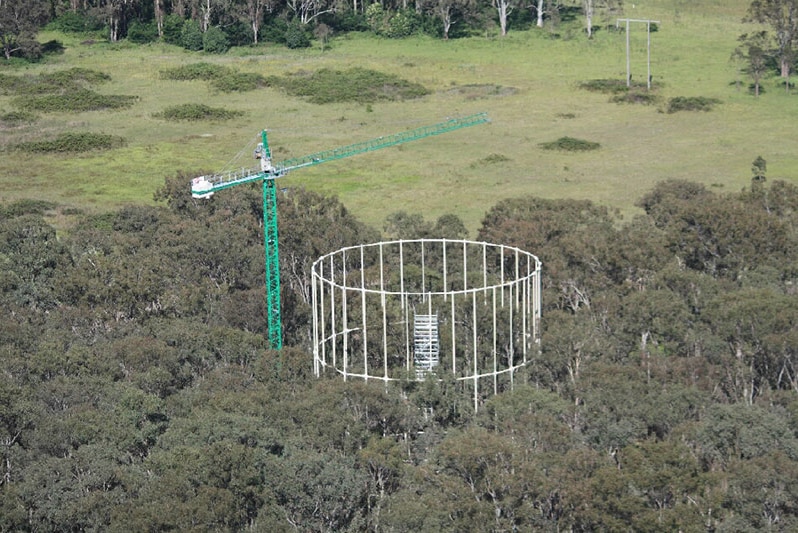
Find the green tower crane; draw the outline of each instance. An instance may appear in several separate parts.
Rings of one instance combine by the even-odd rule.
[[[275,179],[282,177],[292,170],[350,157],[363,153],[389,147],[471,126],[490,122],[485,112],[459,118],[455,118],[433,125],[418,128],[399,133],[287,160],[273,164],[266,129],[261,132],[262,141],[255,150],[255,157],[260,159],[260,167],[256,168],[196,177],[191,182],[191,190],[193,198],[208,198],[218,191],[242,184],[261,181],[263,189],[263,205],[268,339],[272,349],[278,350],[282,349],[282,336],[280,294],[279,249],[278,244],[277,209]]]

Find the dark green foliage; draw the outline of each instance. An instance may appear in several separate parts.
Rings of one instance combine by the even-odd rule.
[[[44,73],[35,77],[25,76],[0,76],[0,90],[7,94],[31,95],[36,94],[56,94],[83,89],[106,82],[111,79],[107,74],[89,69],[75,67],[70,69],[48,73]]]
[[[238,72],[227,67],[202,62],[182,66],[160,72],[163,79],[180,80],[208,80],[214,88],[226,92],[254,90],[268,85],[266,80],[261,74]]]
[[[355,68],[344,71],[324,69],[311,73],[298,73],[285,78],[271,77],[267,81],[282,88],[292,95],[306,98],[310,102],[320,104],[339,102],[371,103],[383,100],[398,101],[422,97],[430,92],[422,86],[402,79],[397,76],[361,68]]]
[[[48,24],[48,29],[52,30],[61,31],[67,33],[83,33],[97,31],[103,29],[103,23],[98,19],[93,16],[81,11],[77,11],[67,10]]]
[[[285,30],[285,43],[288,48],[293,49],[304,48],[309,47],[311,43],[310,39],[303,26],[298,23],[290,23]]]
[[[15,202],[6,206],[2,206],[0,213],[4,217],[14,217],[31,214],[44,215],[46,211],[54,209],[57,205],[48,201],[28,199]]]
[[[227,120],[244,115],[242,111],[229,110],[222,108],[216,108],[201,104],[183,104],[181,105],[171,106],[154,116],[167,120],[181,120],[185,121],[208,120]]]
[[[11,102],[22,110],[48,112],[81,112],[88,111],[126,108],[132,106],[139,98],[138,96],[124,95],[103,95],[88,89],[82,89],[62,94],[51,94],[39,96],[18,96]]]
[[[203,36],[198,22],[192,19],[188,19],[184,21],[181,31],[180,45],[187,50],[196,51],[202,50],[203,44]]]
[[[184,20],[181,16],[171,13],[164,18],[162,29],[164,42],[175,45],[181,45],[181,36]]]
[[[8,127],[13,127],[25,124],[30,124],[36,121],[37,117],[34,113],[26,111],[13,111],[0,115],[0,125]]]
[[[156,41],[158,37],[157,26],[153,23],[145,23],[134,21],[129,27],[127,33],[127,39],[132,42],[140,44]]]
[[[627,91],[629,92],[616,94],[610,99],[614,103],[626,103],[631,104],[654,105],[659,102],[659,96],[651,92],[635,91]]]
[[[117,148],[125,146],[126,142],[124,138],[112,135],[97,133],[86,132],[78,133],[73,132],[62,134],[52,139],[23,142],[13,146],[13,149],[35,153],[54,153],[69,152],[74,153],[85,152],[95,150],[105,150]]]
[[[211,80],[211,85],[216,89],[224,92],[247,91],[253,90],[267,86],[266,79],[261,75],[256,73],[240,72],[231,71],[216,77]]]
[[[220,77],[229,73],[230,69],[226,67],[205,62],[194,63],[161,71],[160,75],[162,79],[187,81],[192,80],[211,80]]]
[[[580,88],[590,91],[611,94],[615,94],[628,92],[629,88],[624,80],[616,79],[593,79],[595,80],[590,80],[580,83]]]
[[[548,150],[571,151],[590,151],[600,148],[600,143],[593,142],[566,136],[550,142],[544,143],[540,143],[540,148]]]
[[[215,26],[210,28],[204,33],[202,38],[203,50],[208,53],[221,54],[225,53],[229,48],[228,38],[223,30]]]
[[[60,236],[45,220],[67,210],[46,201],[22,201],[0,208],[0,493],[0,531],[152,531],[194,529],[229,531],[757,531],[798,527],[798,353],[798,309],[794,285],[798,272],[798,187],[783,181],[758,182],[750,190],[720,195],[692,182],[662,182],[639,202],[644,213],[627,222],[589,201],[516,197],[497,203],[486,214],[477,239],[531,250],[543,260],[543,343],[529,353],[530,369],[515,374],[515,387],[485,400],[474,413],[472,388],[452,378],[402,384],[314,378],[307,338],[312,322],[310,264],[329,250],[380,239],[376,232],[358,222],[337,199],[290,187],[278,197],[286,347],[279,353],[268,349],[264,330],[262,196],[258,185],[235,187],[202,203],[190,198],[187,174],[168,179],[155,200],[165,206],[130,206],[97,215],[70,211],[76,222]],[[414,212],[389,216],[385,229],[390,235],[464,237],[465,229],[456,215],[443,215],[433,224]]]
[[[720,103],[720,99],[705,97],[674,97],[668,100],[666,111],[668,113],[673,113],[681,111],[703,111],[705,112],[713,110],[714,106]]]

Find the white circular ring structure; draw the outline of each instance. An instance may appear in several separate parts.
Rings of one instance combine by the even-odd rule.
[[[319,258],[312,266],[313,340],[314,372],[317,377],[323,372],[334,371],[343,377],[392,381],[425,379],[431,374],[440,378],[448,376],[473,385],[475,408],[483,397],[512,387],[515,371],[525,366],[540,343],[541,291],[540,284],[541,264],[536,256],[514,247],[462,240],[435,239],[389,241],[343,248]]]

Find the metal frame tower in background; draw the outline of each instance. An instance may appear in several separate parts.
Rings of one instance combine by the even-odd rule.
[[[312,266],[313,344],[314,372],[317,377],[326,372],[336,373],[346,380],[354,378],[385,382],[442,379],[448,375],[466,387],[472,387],[475,411],[486,396],[513,388],[515,372],[527,365],[538,352],[540,344],[541,292],[541,264],[536,256],[515,247],[463,240],[420,239],[391,241],[347,247],[320,257]]]

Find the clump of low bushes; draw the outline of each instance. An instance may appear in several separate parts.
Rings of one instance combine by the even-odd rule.
[[[52,138],[22,142],[12,146],[16,150],[33,153],[77,153],[98,150],[107,150],[126,146],[126,140],[122,137],[100,133],[86,132],[67,132]]]
[[[25,111],[13,111],[1,114],[0,116],[0,125],[7,127],[14,127],[26,124],[33,124],[37,119],[37,115],[31,112]]]
[[[112,78],[108,74],[90,69],[76,67],[70,69],[31,76],[0,75],[0,92],[11,95],[52,94],[59,94],[88,88],[108,81]]]
[[[702,111],[707,112],[712,110],[714,106],[720,103],[720,100],[715,98],[701,97],[674,97],[669,99],[666,108],[666,113],[675,113],[681,111]]]
[[[73,91],[69,91],[59,94],[29,95],[19,96],[12,100],[13,104],[20,109],[26,111],[55,112],[79,112],[110,109],[114,110],[130,107],[140,97],[128,95],[105,95],[97,93],[89,89],[80,89]]]
[[[202,80],[207,81],[216,89],[224,92],[247,91],[267,86],[267,81],[261,74],[240,72],[225,66],[216,65],[205,62],[200,62],[161,71],[162,79],[181,81]]]
[[[346,70],[321,69],[313,73],[301,72],[285,77],[267,77],[268,84],[281,88],[291,95],[306,98],[309,102],[320,104],[344,102],[369,103],[380,101],[398,101],[417,98],[427,95],[430,91],[423,86],[403,79],[397,76],[363,68],[354,68]]]
[[[190,121],[209,120],[226,120],[238,117],[244,115],[241,111],[210,107],[204,104],[189,103],[180,105],[170,106],[160,113],[154,115],[158,118],[162,118],[168,120]]]
[[[595,150],[600,148],[600,143],[580,139],[566,136],[553,141],[539,144],[542,149],[574,152],[579,151],[588,151]]]

